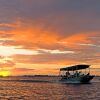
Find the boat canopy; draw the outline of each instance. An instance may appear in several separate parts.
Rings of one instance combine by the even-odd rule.
[[[68,67],[62,68],[61,67],[60,71],[72,71],[84,69],[89,68],[90,65],[86,65],[82,64],[83,65],[76,65]]]

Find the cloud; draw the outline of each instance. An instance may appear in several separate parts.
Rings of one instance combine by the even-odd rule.
[[[0,63],[0,68],[10,68],[14,67],[15,63],[11,61],[5,61],[4,63]]]
[[[93,56],[97,53],[99,53],[99,48],[97,47],[94,48],[93,45],[94,43],[96,46],[97,41],[99,41],[99,39],[93,39],[93,37],[99,37],[99,34],[96,34],[99,32],[89,32],[83,33],[85,32],[79,33],[67,34],[62,34],[54,30],[47,28],[49,29],[45,29],[42,25],[36,24],[41,22],[36,22],[35,25],[33,22],[27,21],[27,23],[23,22],[20,22],[18,26],[17,23],[14,30],[9,31],[10,34],[12,34],[11,37],[8,38],[11,40],[5,40],[5,42],[3,42],[3,45],[7,46],[18,46],[22,48],[20,49],[29,50],[33,52],[36,51],[38,54],[35,56],[32,52],[30,56],[27,52],[25,57],[24,53],[23,56],[20,52],[19,55],[17,52],[17,56],[15,53],[14,60],[18,63],[25,63],[38,64],[36,63],[43,64],[43,63],[45,64],[49,63],[50,64],[63,64],[79,63],[83,63],[85,62],[90,63],[90,59],[92,59],[96,56]],[[87,45],[89,44],[91,44],[92,45]],[[85,43],[86,45],[84,45]],[[88,57],[87,55],[88,53]],[[98,59],[97,57],[96,59]]]
[[[29,50],[18,48],[15,46],[16,47],[11,46],[13,47],[9,46],[11,47],[7,46],[0,46],[0,51],[1,51],[0,55],[5,57],[19,54],[26,55],[35,55],[39,54],[39,52],[35,50],[34,51],[30,50]]]
[[[36,27],[35,24],[33,22],[27,21],[27,24],[22,22],[19,23],[14,30],[10,31],[10,34],[12,34],[12,37],[9,38],[12,40],[5,40],[5,42],[3,43],[6,47],[6,45],[13,46],[20,46],[22,50],[23,49],[34,51],[38,52],[37,56],[34,56],[32,53],[29,57],[29,54],[26,54],[26,56],[22,55],[22,54],[14,56],[14,57],[17,62],[26,63],[43,63],[56,63],[65,64],[66,60],[68,60],[68,62],[74,62],[74,60],[77,62],[90,62],[88,61],[96,56],[93,55],[99,52],[99,51],[98,47],[93,48],[93,44],[96,44],[99,39],[98,40],[93,37],[99,38],[99,33],[97,32],[89,32],[83,33],[85,32],[79,33],[67,34],[61,34],[58,32],[51,29],[45,29],[43,26],[36,24]],[[87,54],[88,52],[88,56],[87,58]],[[38,23],[37,21],[36,23]],[[98,59],[97,57],[96,59]],[[87,45],[84,45],[85,44]],[[90,44],[92,45],[89,45]]]
[[[90,63],[99,63],[99,58],[100,58],[98,54],[100,53],[99,48],[100,50],[100,15],[99,10],[100,6],[100,1],[96,0],[92,0],[90,1],[84,0],[80,2],[80,0],[74,0],[76,1],[68,0],[10,0],[10,3],[5,0],[1,0],[0,3],[0,47],[1,47],[0,51],[2,51],[0,55],[5,56],[5,57],[9,55],[16,63],[20,63],[41,64],[68,64],[85,63],[83,62]],[[7,64],[7,66],[10,66],[10,64]],[[12,64],[11,64],[12,67],[14,65]],[[6,68],[6,63],[5,66]]]
[[[75,1],[63,0],[62,1],[58,0],[47,0],[49,1],[44,0],[40,1],[41,0],[29,0],[31,1],[23,0],[10,0],[10,2],[6,2],[6,0],[2,1],[0,1],[0,10],[2,13],[0,19],[1,17],[1,22],[6,24],[7,26],[7,23],[12,23],[16,20],[18,20],[20,19],[24,21],[29,20],[34,22],[34,24],[37,20],[41,22],[36,24],[40,24],[40,23],[46,27],[46,28],[51,27],[56,30],[62,33],[63,34],[70,34],[83,32],[96,31],[100,31],[99,26],[100,28],[100,24],[99,17],[100,19],[99,6],[100,2],[97,0],[94,2],[93,0],[89,1],[84,1],[80,2],[79,0]],[[45,22],[46,24],[43,23]]]
[[[68,64],[80,62],[78,58],[77,60],[76,57],[77,55],[73,57],[73,54],[55,54],[45,53],[38,55],[33,55],[35,56],[31,55],[30,56],[28,55],[24,56],[26,55],[16,55],[13,57],[16,62],[19,63],[35,64]]]
[[[73,54],[75,52],[73,51],[66,51],[56,50],[58,49],[54,50],[44,49],[38,49],[39,52],[44,53],[57,54]]]
[[[11,71],[11,75],[28,75],[32,74],[33,76],[34,70],[35,69],[22,68],[14,68],[9,71]]]
[[[80,43],[84,44],[89,43],[87,44],[91,43],[91,40],[93,40],[89,38],[96,36],[100,36],[96,34],[99,32],[90,32],[74,33],[72,34],[68,33],[64,34],[60,33],[55,30],[52,30],[52,28],[49,29],[49,28],[46,29],[43,25],[39,24],[35,24],[37,23],[41,23],[37,21],[34,25],[34,22],[29,22],[31,21],[27,22],[23,22],[25,23],[20,22],[20,23],[17,28],[17,25],[15,28],[17,29],[15,29],[11,31],[8,32],[11,34],[13,34],[11,40],[7,41],[5,39],[5,43],[3,44],[11,44],[11,45],[13,44],[18,45],[18,44],[26,47],[27,49],[27,47],[32,48],[33,46],[36,47],[49,48],[50,50],[50,46],[52,48],[59,47],[60,47],[60,46],[65,43],[66,47],[67,46],[69,45],[70,47],[75,45],[76,47],[78,43]],[[45,22],[42,23],[46,24]],[[62,43],[62,44],[58,44],[61,43]]]

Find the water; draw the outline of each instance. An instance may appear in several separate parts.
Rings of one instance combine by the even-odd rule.
[[[47,77],[33,77],[35,78],[29,77],[10,77],[8,78],[1,78],[0,85],[0,100],[100,100],[100,80],[96,78],[93,80],[91,84],[60,84],[62,83],[51,81],[55,78]]]

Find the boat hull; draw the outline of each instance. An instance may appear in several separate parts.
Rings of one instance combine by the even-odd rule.
[[[90,83],[90,82],[93,78],[95,76],[90,75],[92,76],[86,76],[80,77],[68,78],[63,78],[59,81],[62,83]]]
[[[88,83],[92,80],[94,76],[90,75],[92,76],[84,76],[82,79],[81,77],[81,81],[80,79],[81,83]]]

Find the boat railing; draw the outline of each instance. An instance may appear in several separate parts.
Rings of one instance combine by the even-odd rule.
[[[84,73],[76,71],[76,72],[72,74],[70,72],[66,72],[68,73],[64,75],[60,75],[61,77],[66,78],[73,78],[78,77],[89,76],[90,75],[89,71],[88,73]]]

